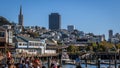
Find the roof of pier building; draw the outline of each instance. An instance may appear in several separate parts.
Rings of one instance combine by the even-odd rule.
[[[52,45],[48,45],[47,44],[46,49],[54,49],[54,50],[67,48],[69,46],[63,45],[65,46],[58,46]]]

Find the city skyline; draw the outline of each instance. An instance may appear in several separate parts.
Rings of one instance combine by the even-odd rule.
[[[106,34],[104,35],[108,36],[108,30],[111,29],[113,30],[113,33],[117,33],[116,32],[120,33],[119,28],[120,30],[120,24],[119,26],[120,20],[120,4],[119,6],[120,1],[118,0],[90,0],[92,1],[87,0],[81,1],[83,0],[70,0],[72,1],[64,0],[58,1],[54,0],[48,1],[50,0],[39,0],[35,1],[31,0],[27,1],[21,0],[11,0],[13,1],[6,0],[2,0],[0,6],[1,11],[0,12],[0,16],[2,16],[6,18],[10,21],[15,21],[13,22],[18,23],[18,17],[20,6],[21,4],[22,6],[22,12],[24,16],[24,25],[27,26],[42,26],[48,28],[49,22],[48,20],[49,14],[58,12],[61,16],[61,25],[63,29],[67,29],[67,25],[74,25],[78,30],[83,31],[86,33],[90,32],[96,34]],[[107,38],[108,40],[108,37]]]

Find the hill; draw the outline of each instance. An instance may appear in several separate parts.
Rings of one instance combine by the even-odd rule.
[[[11,23],[4,17],[0,16],[0,26],[5,25],[11,25]]]

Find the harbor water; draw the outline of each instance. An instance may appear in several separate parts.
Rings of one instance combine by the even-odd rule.
[[[66,64],[61,66],[63,67],[61,68],[76,68],[76,65],[70,64]],[[91,65],[87,64],[87,68],[98,68],[98,66],[96,65]],[[109,66],[108,64],[100,64],[100,68],[108,68]],[[82,68],[86,68],[85,64],[81,64],[81,66]],[[115,65],[110,65],[110,67],[111,68],[115,68]],[[118,68],[118,67],[120,64],[117,64],[117,68]],[[48,68],[48,66],[46,64],[45,66]]]
[[[77,66],[68,64],[66,65],[62,65],[62,68],[77,68],[75,67]],[[109,66],[110,65],[102,64],[101,63],[100,68],[108,68]],[[99,68],[95,65],[87,65],[87,68]],[[81,66],[82,68],[86,68],[85,65],[86,64],[81,64]],[[111,68],[115,68],[115,66],[113,65],[111,65]],[[117,68],[118,68],[119,65],[117,65]]]

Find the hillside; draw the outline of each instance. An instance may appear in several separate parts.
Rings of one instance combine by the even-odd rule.
[[[11,25],[11,23],[4,17],[0,16],[0,26],[5,25]]]

